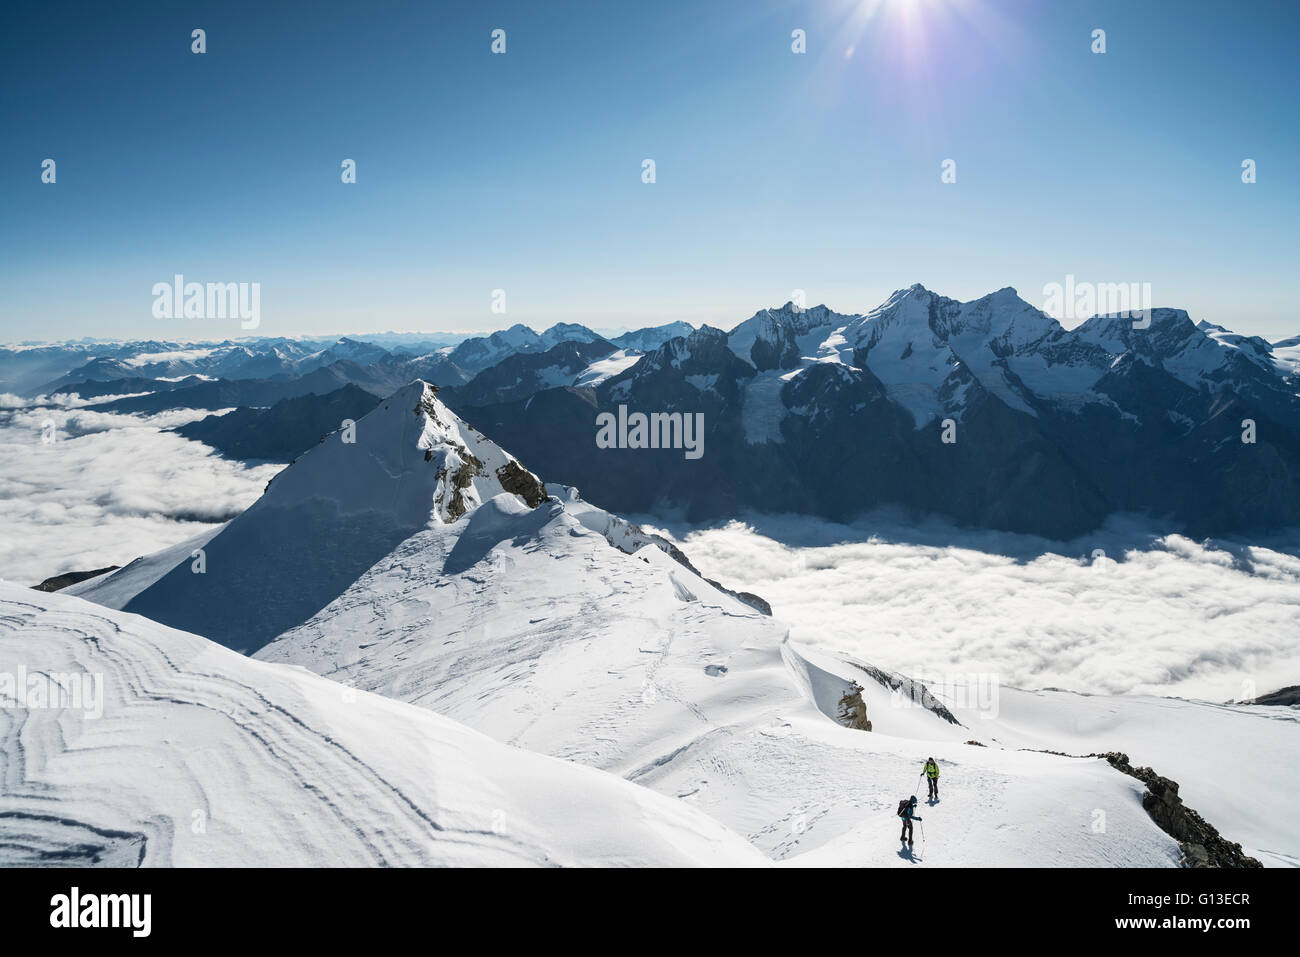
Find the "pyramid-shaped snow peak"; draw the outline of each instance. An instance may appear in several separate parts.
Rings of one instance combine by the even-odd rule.
[[[406,539],[425,528],[442,528],[496,495],[511,494],[532,508],[547,499],[543,484],[512,457],[456,416],[436,396],[436,387],[417,379],[395,393],[358,421],[346,421],[273,479],[262,497],[198,548],[185,554],[160,577],[129,589],[134,595],[120,607],[169,625],[200,634],[249,653],[321,609]],[[124,585],[134,573],[129,565],[120,571]]]
[[[276,505],[318,497],[335,503],[340,513],[386,512],[413,531],[434,518],[448,524],[491,497],[506,492],[517,495],[530,507],[535,507],[547,497],[542,483],[514,458],[451,412],[437,397],[437,387],[417,379],[396,392],[360,420],[333,433],[272,480],[263,501]]]

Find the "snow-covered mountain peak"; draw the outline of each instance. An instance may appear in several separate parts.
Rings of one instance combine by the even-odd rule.
[[[1079,337],[1102,344],[1120,345],[1124,348],[1139,348],[1149,352],[1158,347],[1167,347],[1179,344],[1190,338],[1200,338],[1206,335],[1190,318],[1185,310],[1160,307],[1151,309],[1147,317],[1119,314],[1098,315],[1088,319],[1074,330]]]
[[[533,329],[521,323],[516,323],[508,328],[492,334],[513,345],[532,344],[538,341],[540,337]]]
[[[415,379],[355,421],[347,421],[272,479],[262,497],[193,552],[169,555],[138,582],[122,589],[126,610],[204,635],[238,650],[251,651],[310,616],[352,584],[367,569],[421,530],[444,529],[497,495],[517,497],[522,507],[535,508],[547,499],[543,484],[513,457],[458,418],[437,397],[434,385]],[[129,565],[104,580],[110,590],[141,576],[144,570]]]
[[[859,317],[840,315],[823,304],[807,308],[797,307],[791,300],[779,308],[761,310],[734,328],[728,335],[729,347],[734,354],[760,371],[772,369],[790,369],[799,366],[806,359],[817,354],[820,347],[830,335]]]
[[[1008,286],[974,300],[963,302],[935,293],[918,282],[909,287],[897,290],[884,302],[863,316],[860,325],[865,329],[881,326],[927,327],[940,338],[964,329],[1001,333],[1019,317],[1027,317],[1044,328],[1055,324],[1050,318],[1020,297],[1015,288]]]
[[[769,314],[787,317],[806,328],[814,328],[831,322],[839,315],[824,304],[820,304],[809,307],[797,305],[792,300],[788,300],[785,304],[775,309],[764,310]]]
[[[646,374],[669,368],[677,369],[690,368],[691,360],[703,356],[715,355],[727,347],[728,334],[711,326],[705,325],[691,331],[689,335],[670,339],[648,354],[639,362],[630,368],[630,373],[640,370]]]
[[[574,323],[557,323],[540,334],[541,343],[547,348],[566,342],[594,342],[601,338],[597,333],[580,324]]]
[[[302,501],[327,499],[340,516],[370,511],[388,513],[400,524],[417,528],[435,519],[448,524],[483,502],[504,492],[515,495],[532,508],[547,497],[541,482],[509,454],[458,417],[437,396],[437,387],[418,378],[395,392],[364,417],[326,437],[272,480],[265,495],[253,508],[291,506]]]
[[[323,467],[333,472],[335,462],[316,462],[310,458],[314,453],[330,459],[362,453],[401,485],[410,476],[409,484],[422,489],[431,485],[432,515],[448,524],[483,502],[504,492],[516,495],[532,508],[547,497],[539,480],[502,449],[469,426],[437,398],[437,387],[418,378],[405,386],[356,423],[353,443],[344,442],[338,432],[306,455],[297,474],[306,476],[303,484],[309,488]],[[367,488],[359,488],[360,495],[347,505],[376,506]],[[377,494],[398,496],[383,480],[371,483]],[[289,474],[288,469],[271,484],[283,488],[280,478]],[[350,443],[361,447],[355,451],[347,450]]]
[[[1199,328],[1183,309],[1153,308],[1145,319],[1126,315],[1101,315],[1090,318],[1073,331],[1079,340],[1099,346],[1113,356],[1133,352],[1165,364],[1173,372],[1177,366],[1185,375],[1199,376],[1221,366],[1228,358],[1225,343],[1212,334],[1212,330]]]
[[[809,307],[797,305],[790,299],[779,307],[760,309],[752,316],[732,329],[728,336],[736,337],[744,335],[745,331],[757,326],[763,328],[784,328],[792,330],[797,335],[816,329],[840,324],[854,317],[840,315],[823,303]]]
[[[978,335],[983,342],[993,342],[994,352],[1005,353],[1038,341],[1061,330],[1059,323],[1040,309],[1023,300],[1013,287],[1005,287],[978,299],[964,303],[940,331],[947,337]]]
[[[936,295],[918,283],[910,287],[897,290],[884,302],[846,326],[844,333],[845,341],[852,346],[869,350],[884,340],[896,340],[901,352],[911,340],[924,339],[937,347],[941,345],[942,339],[933,325],[940,309],[947,305],[956,306],[956,302]]]
[[[683,321],[676,321],[664,325],[631,331],[609,339],[609,341],[623,348],[629,348],[644,352],[651,351],[671,338],[688,336],[695,329],[691,324]]]
[[[933,292],[919,282],[894,291],[889,298],[874,311],[884,311],[895,304],[908,300],[915,300],[926,302],[936,298],[944,298]]]
[[[900,326],[924,328],[929,326],[933,308],[948,304],[956,305],[956,301],[937,295],[918,283],[904,289],[896,290],[887,300],[863,316],[858,328],[867,329],[888,326]]]

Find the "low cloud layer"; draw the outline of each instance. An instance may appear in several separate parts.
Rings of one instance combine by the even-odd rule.
[[[1157,536],[1139,522],[1115,521],[1096,534],[1068,545],[1003,533],[962,531],[940,521],[918,522],[882,512],[850,526],[799,516],[764,516],[701,530],[679,523],[660,530],[676,538],[705,575],[766,597],[797,640],[904,672],[926,676],[993,675],[1005,685],[1105,693],[1143,692],[1218,700],[1239,699],[1300,682],[1300,559],[1294,540],[1268,543],[1197,542],[1178,536]],[[0,577],[30,585],[57,573],[124,563],[196,535],[251,505],[280,465],[244,466],[165,430],[207,413],[185,410],[144,417],[25,405],[0,410]],[[42,432],[53,428],[54,443],[42,443]]]
[[[0,410],[15,410],[48,407],[74,409],[89,405],[102,403],[112,400],[148,394],[149,393],[125,393],[83,398],[79,395],[66,393],[25,397],[10,393],[0,393]]]
[[[766,597],[795,639],[892,669],[930,676],[992,673],[1003,685],[1109,693],[1141,692],[1220,701],[1248,697],[1300,682],[1300,560],[1293,545],[1202,544],[1179,536],[1154,536],[1139,523],[1115,521],[1095,535],[1065,546],[1025,536],[960,531],[937,521],[918,526],[885,514],[848,526],[797,516],[763,517],[698,531],[679,524],[667,528],[705,575]]]
[[[179,542],[234,516],[253,502],[281,465],[249,466],[223,459],[204,445],[163,430],[207,415],[201,411],[181,410],[144,417],[93,412],[82,409],[27,406],[0,412],[0,578],[31,585],[58,573],[126,563],[139,556]],[[46,444],[41,438],[52,434],[55,441]]]

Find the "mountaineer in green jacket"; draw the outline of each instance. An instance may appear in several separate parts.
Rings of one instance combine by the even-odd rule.
[[[929,798],[932,800],[938,800],[938,779],[940,772],[937,763],[933,757],[928,757],[924,767],[924,773],[928,780],[929,788]]]

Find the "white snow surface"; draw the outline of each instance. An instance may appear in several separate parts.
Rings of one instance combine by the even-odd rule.
[[[817,848],[815,863],[841,866],[919,863],[920,847],[900,853],[893,811],[898,799],[913,792],[920,762],[932,752],[954,776],[954,798],[928,811],[929,835],[949,843],[940,860],[953,865],[1171,865],[1179,859],[1176,846],[1141,810],[1139,786],[1096,759],[1079,760],[964,745],[968,733],[927,711],[889,708],[887,691],[869,691],[873,734],[840,727],[824,711],[848,689],[850,677],[809,663],[802,649],[785,642],[785,626],[722,593],[652,545],[629,554],[612,547],[592,505],[575,514],[560,500],[529,511],[510,496],[498,496],[454,526],[432,527],[414,536],[312,619],[256,653],[262,659],[306,667],[335,679],[443,713],[511,744],[592,766],[692,804],[746,837],[773,860],[792,861]],[[1090,827],[1092,808],[1108,808],[1109,832],[1097,836]]]
[[[779,425],[790,413],[782,401],[781,392],[785,382],[778,370],[770,370],[754,377],[744,387],[741,417],[745,440],[750,444],[761,444],[765,443],[784,444],[784,439]]]
[[[16,632],[16,659],[29,669],[68,670],[70,649],[106,654],[110,692],[140,694],[163,727],[189,718],[166,670],[193,658],[201,675],[222,689],[286,675],[307,682],[306,670],[393,702],[358,695],[376,708],[374,720],[345,716],[346,736],[326,713],[311,715],[367,767],[384,767],[380,749],[405,746],[411,704],[513,746],[586,766],[610,787],[634,784],[707,814],[717,831],[691,816],[668,841],[629,832],[629,850],[571,853],[563,863],[637,863],[664,858],[667,841],[690,863],[721,853],[727,860],[837,866],[918,865],[1166,866],[1178,863],[1179,850],[1141,808],[1141,785],[1097,758],[1070,758],[1017,748],[1059,747],[1057,717],[1026,706],[1016,722],[965,715],[960,726],[925,708],[907,707],[859,666],[790,642],[786,625],[731,597],[673,558],[650,534],[556,486],[536,509],[502,487],[495,470],[513,460],[448,412],[423,383],[413,383],[358,422],[355,446],[333,435],[275,478],[263,499],[203,544],[208,571],[193,575],[184,545],[79,589],[90,598],[191,618],[235,648],[241,634],[285,620],[277,640],[248,646],[269,670],[187,635],[165,664],[147,665],[109,642],[75,638],[89,617],[111,632],[139,630],[155,645],[180,633],[61,596],[29,598],[39,610],[70,601],[80,624],[44,647],[40,622],[20,610],[5,619]],[[1208,806],[1230,810],[1245,785],[1227,784],[1219,796],[1174,772],[1169,751],[1193,746],[1166,736],[1133,758],[1181,781],[1184,799],[1235,840],[1240,819],[1216,820]],[[942,800],[922,810],[924,835],[913,849],[899,847],[894,806],[917,789],[917,773],[929,754],[943,767]],[[1279,864],[1300,857],[1291,831],[1261,818],[1239,830]],[[854,680],[861,685],[873,731],[850,730],[834,719]],[[1237,729],[1212,712],[1194,745],[1213,755],[1229,746]],[[180,760],[147,744],[142,757],[184,782],[207,757]],[[472,456],[484,465],[462,490],[464,514],[452,510],[446,478]],[[1290,725],[1275,725],[1253,758],[1284,761]],[[105,713],[124,722],[122,735],[149,735],[150,712],[134,707]],[[70,801],[111,771],[90,765],[81,779],[59,765]],[[316,796],[278,778],[266,791],[288,807]],[[218,782],[241,779],[244,744],[229,743]],[[538,822],[533,845],[568,848],[574,825],[555,834]],[[395,813],[377,797],[358,796],[373,820]],[[534,805],[503,804],[505,797],[485,805],[533,820]],[[727,835],[738,835],[762,854],[746,860]],[[506,861],[508,853],[492,844],[481,863]],[[241,844],[228,859],[261,860]],[[617,810],[596,831],[619,832]],[[189,814],[202,788],[185,784]],[[285,751],[312,757],[309,747],[290,742]],[[296,774],[288,760],[265,774]],[[1108,740],[1089,751],[1128,747]]]
[[[1300,336],[1296,336],[1274,343],[1272,349],[1273,359],[1278,369],[1285,375],[1295,375],[1300,374]]]
[[[1300,793],[1300,763],[1295,760],[1300,741],[1300,709],[1269,706],[1235,705],[1148,696],[1079,695],[1067,692],[1000,689],[997,718],[985,721],[967,709],[953,709],[977,736],[1011,747],[1049,748],[1075,753],[1121,750],[1128,754],[1134,766],[1152,765],[1157,772],[1178,782],[1184,799],[1231,840],[1241,842],[1246,852],[1268,866],[1300,867],[1300,815],[1291,812],[1295,794]]]
[[[634,349],[624,348],[593,362],[581,371],[577,376],[572,378],[571,384],[576,387],[595,387],[607,379],[619,374],[639,361],[643,353]],[[567,380],[564,384],[570,384]]]
[[[691,807],[600,772],[506,746],[435,713],[325,680],[306,671],[254,661],[204,639],[77,599],[0,583],[0,672],[35,671],[102,676],[102,716],[78,707],[3,707],[0,719],[0,865],[64,863],[118,866],[611,866],[757,865],[766,860],[746,842]]]

